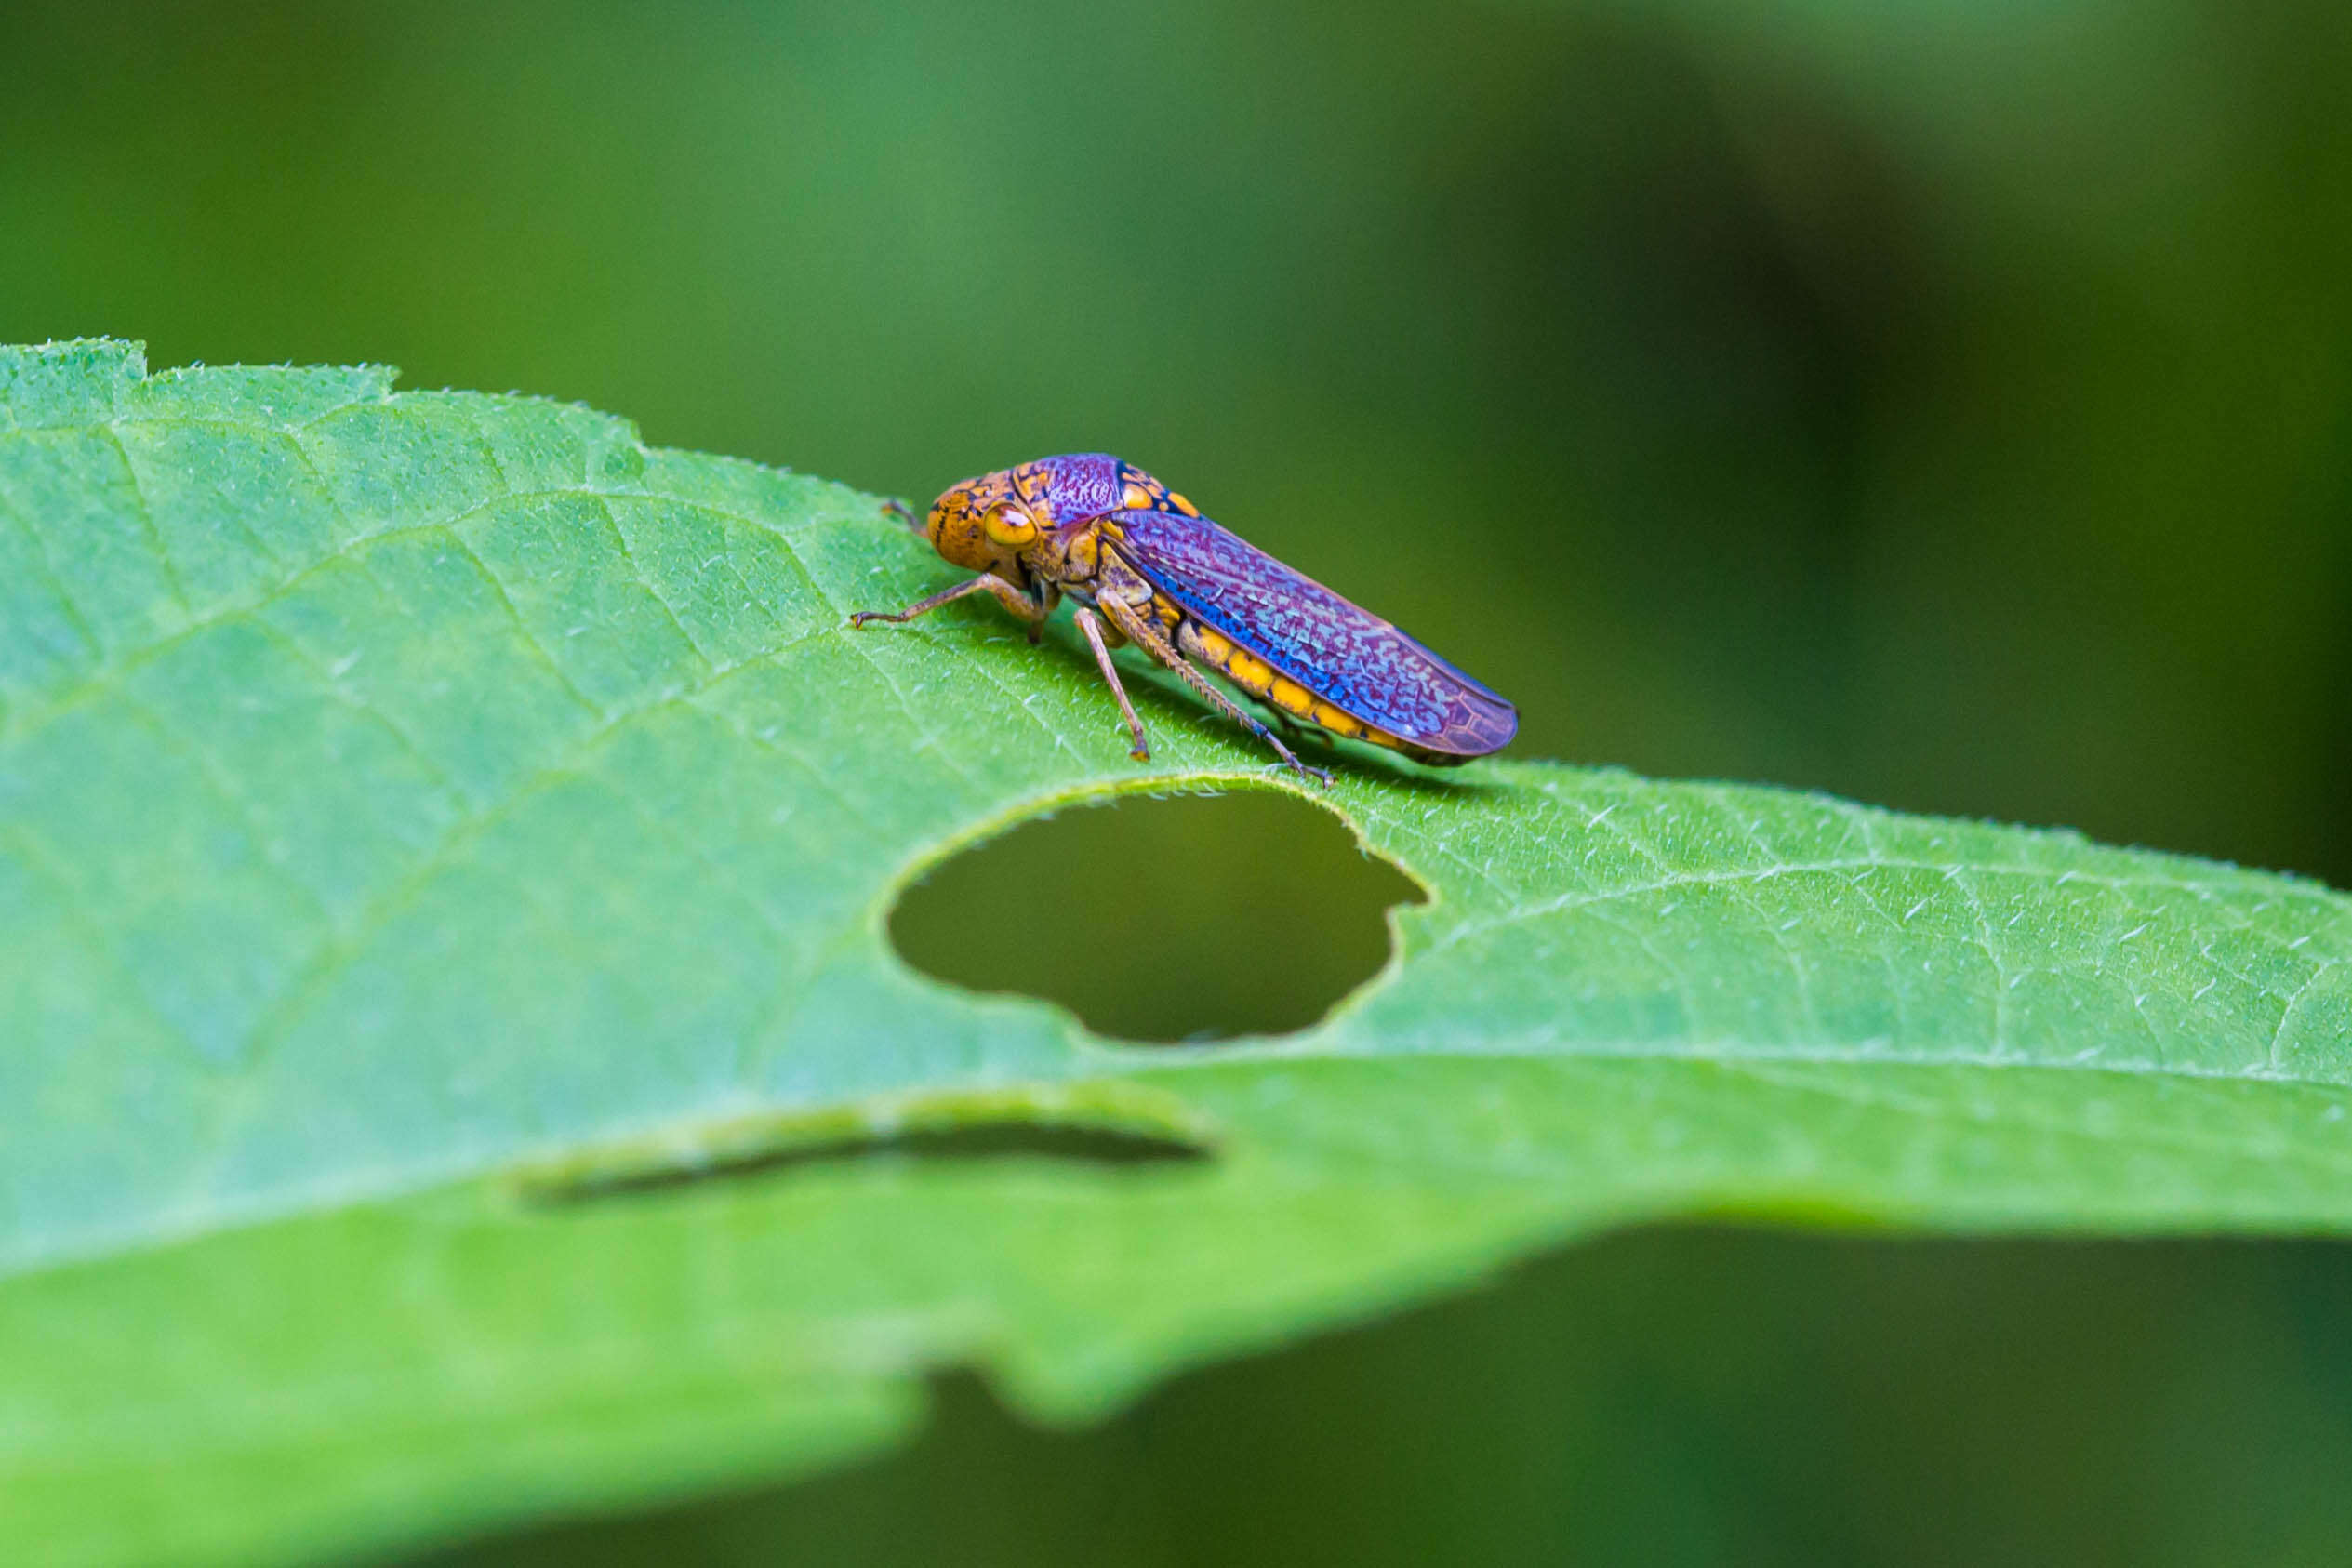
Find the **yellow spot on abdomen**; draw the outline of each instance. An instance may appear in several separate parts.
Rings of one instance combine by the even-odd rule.
[[[1224,665],[1225,671],[1238,684],[1254,694],[1264,694],[1274,679],[1272,671],[1263,661],[1238,648],[1233,648]]]
[[[1150,495],[1138,485],[1128,484],[1123,486],[1123,503],[1125,508],[1131,510],[1149,509],[1151,504]]]
[[[1326,702],[1316,701],[1311,711],[1312,721],[1335,735],[1350,737],[1360,735],[1364,727],[1358,720]]]
[[[1295,682],[1283,677],[1276,677],[1271,684],[1269,698],[1275,705],[1295,715],[1304,717],[1311,711],[1316,703],[1313,696]]]

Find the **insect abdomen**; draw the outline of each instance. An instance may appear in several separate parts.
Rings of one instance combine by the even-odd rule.
[[[1189,617],[1180,619],[1176,639],[1181,650],[1219,671],[1237,687],[1306,723],[1316,724],[1336,736],[1402,749],[1398,737],[1366,724],[1278,671],[1214,628]]]

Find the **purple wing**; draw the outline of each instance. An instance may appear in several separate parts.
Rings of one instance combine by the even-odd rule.
[[[1456,757],[1480,756],[1502,748],[1516,732],[1514,705],[1393,626],[1298,573],[1214,522],[1170,511],[1122,510],[1110,514],[1124,537],[1124,553],[1153,585],[1188,612],[1335,706],[1421,749]]]

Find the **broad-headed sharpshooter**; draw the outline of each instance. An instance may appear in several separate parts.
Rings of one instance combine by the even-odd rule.
[[[1110,649],[1132,640],[1187,683],[1203,699],[1269,744],[1288,767],[1328,782],[1328,774],[1302,763],[1282,741],[1213,685],[1192,661],[1207,666],[1269,707],[1280,721],[1389,747],[1426,763],[1454,764],[1495,751],[1512,738],[1518,719],[1512,704],[1395,627],[1293,570],[1216,524],[1147,473],[1107,454],[1078,454],[1045,458],[965,481],[941,494],[929,512],[926,535],[944,559],[980,574],[898,612],[858,611],[850,623],[910,620],[946,603],[985,591],[1027,625],[1032,644],[1063,594],[1079,603],[1076,618],[1131,730],[1134,758],[1147,759],[1149,744],[1110,658]]]

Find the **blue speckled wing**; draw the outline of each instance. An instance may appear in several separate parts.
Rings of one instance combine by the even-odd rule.
[[[1302,575],[1212,521],[1171,511],[1125,509],[1110,514],[1123,537],[1123,554],[1153,585],[1185,610],[1337,708],[1420,748],[1452,756],[1479,756],[1499,749],[1513,737],[1518,720],[1513,705],[1400,630]]]

